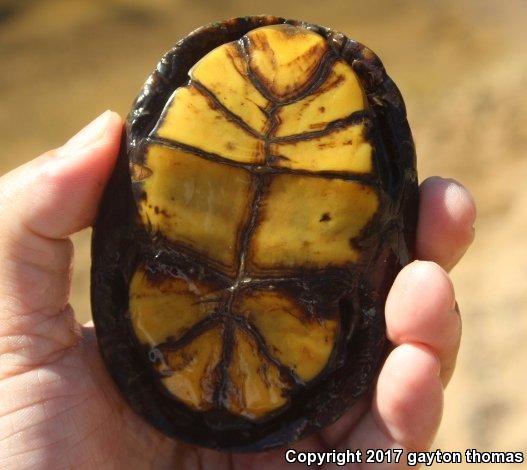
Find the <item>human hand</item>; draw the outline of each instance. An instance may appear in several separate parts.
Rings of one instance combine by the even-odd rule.
[[[90,225],[94,220],[101,195],[117,157],[123,121],[114,113],[106,112],[62,147],[49,152],[3,176],[0,180],[0,208],[3,218],[0,227],[0,468],[13,469],[37,468],[41,469],[182,468],[259,468],[274,469],[295,467],[285,463],[284,448],[261,454],[233,455],[202,449],[166,438],[133,413],[115,388],[105,369],[97,350],[93,326],[78,324],[68,303],[73,249],[68,236]],[[292,446],[297,450],[322,451],[334,449],[397,448],[422,451],[430,446],[441,419],[443,391],[453,371],[461,334],[461,322],[456,308],[453,288],[446,272],[456,264],[472,241],[475,210],[472,198],[462,186],[450,180],[430,178],[421,185],[417,250],[418,259],[400,272],[390,292],[386,307],[387,333],[394,346],[383,367],[373,394],[362,399],[350,412],[329,428]],[[370,465],[373,470],[385,465]]]

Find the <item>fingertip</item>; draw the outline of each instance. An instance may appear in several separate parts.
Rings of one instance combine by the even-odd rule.
[[[452,373],[460,343],[461,335],[461,319],[456,309],[455,293],[453,285],[448,275],[440,266],[432,262],[416,261],[403,268],[397,277],[388,296],[385,309],[387,333],[389,339],[396,345],[411,342],[423,344],[430,348],[439,357],[442,367],[442,376],[446,385]]]
[[[394,349],[388,357],[379,377],[373,411],[378,423],[393,440],[410,450],[420,450],[428,448],[431,444],[441,421],[443,406],[443,390],[440,374],[441,366],[438,358],[427,346],[416,344],[403,344]]]
[[[59,148],[51,152],[51,156],[66,157],[73,157],[81,155],[86,152],[93,151],[93,148],[110,144],[116,141],[120,137],[122,126],[122,120],[118,114],[110,110],[106,110],[90,122],[74,135],[70,138]]]
[[[417,244],[416,249],[418,258],[435,261],[448,270],[455,265],[473,241],[475,233],[474,226],[477,214],[475,202],[469,191],[461,184],[455,180],[436,177],[432,177],[425,180],[420,187],[420,200]]]
[[[451,220],[455,221],[461,226],[465,228],[473,228],[476,218],[477,212],[474,198],[464,185],[452,179],[446,178],[448,179],[443,179],[443,185],[439,184],[439,187],[443,186],[445,195],[445,206]]]
[[[424,326],[428,326],[446,313],[455,311],[455,293],[453,283],[444,269],[434,262],[417,260],[404,267],[398,274],[388,295],[385,309],[388,334],[391,340],[397,343],[404,342],[409,339],[407,335],[415,330],[422,331],[419,322],[423,322]]]
[[[117,159],[119,151],[123,126],[122,118],[114,111],[106,111],[86,126],[61,147],[46,153],[11,172],[3,178],[3,185],[9,195],[11,209],[24,216],[19,221],[36,233],[48,238],[64,238],[91,224],[96,213],[100,197]]]
[[[123,127],[123,120],[120,115],[116,112],[108,109],[107,114],[108,112],[107,129],[105,135],[106,140],[112,143],[120,143]]]
[[[77,171],[86,164],[87,170],[98,180],[99,186],[104,185],[108,177],[116,162],[121,143],[121,138],[123,130],[123,121],[119,114],[109,109],[98,118],[103,120],[101,127],[102,132],[98,138],[88,145],[69,152],[69,161],[72,165],[76,165]],[[64,164],[68,164],[68,158],[66,158]]]
[[[123,123],[123,120],[120,115],[116,112],[110,109],[109,108],[106,112],[110,113],[109,114],[109,126],[115,128],[115,131],[116,130],[121,127]]]

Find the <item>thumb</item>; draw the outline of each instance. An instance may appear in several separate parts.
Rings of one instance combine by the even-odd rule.
[[[61,147],[46,153],[0,178],[0,213],[4,216],[0,228],[0,378],[22,372],[31,368],[54,360],[78,340],[77,326],[68,303],[73,251],[69,235],[90,225],[94,219],[102,192],[116,161],[122,129],[122,119],[115,113],[108,111],[97,118]]]

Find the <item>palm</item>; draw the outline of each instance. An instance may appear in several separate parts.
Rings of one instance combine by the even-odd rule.
[[[214,468],[245,468],[251,459],[251,468],[259,468],[258,462],[269,465],[271,458],[274,462],[273,468],[279,468],[283,463],[284,448],[262,455],[247,455],[231,456],[227,454],[205,450],[166,438],[133,413],[116,390],[105,370],[97,350],[92,327],[82,328],[82,340],[55,361],[22,374],[12,377],[10,387],[13,392],[13,410],[8,414],[14,427],[19,428],[18,439],[25,444],[20,456],[20,463],[38,462],[39,467],[50,467],[57,468],[70,465],[76,468],[172,468],[175,462],[185,463],[185,469],[201,468],[205,462],[214,463]],[[302,446],[312,450],[335,446],[336,442],[323,443],[326,439],[322,436],[310,437]],[[15,393],[22,388],[28,392],[23,394]],[[23,415],[31,417],[24,420]]]
[[[163,443],[163,439],[153,430],[146,426],[129,409],[119,396],[105,372],[96,350],[90,327],[84,331],[82,340],[54,361],[4,380],[1,388],[11,396],[10,410],[3,416],[3,420],[9,420],[13,429],[18,430],[17,442],[24,443],[11,456],[15,468],[22,468],[31,463],[41,468],[61,468],[71,466],[77,468],[104,468],[103,463],[115,463],[116,468],[128,461],[139,465],[150,460],[155,454],[155,449]]]
[[[0,210],[3,215],[0,239],[0,468],[135,468],[285,468],[284,449],[258,454],[235,455],[206,450],[166,438],[135,415],[116,390],[98,354],[93,327],[77,325],[68,304],[72,249],[67,236],[89,225],[95,216],[99,199],[115,161],[118,150],[122,123],[118,115],[106,113],[62,148],[44,155],[2,177],[0,181]],[[403,269],[392,287],[386,306],[387,333],[395,347],[388,357],[379,377],[373,397],[365,398],[347,415],[332,426],[293,446],[298,450],[318,451],[335,448],[354,449],[399,447],[421,449],[429,446],[440,421],[443,388],[452,372],[460,336],[459,316],[454,312],[454,293],[447,275],[436,263],[416,262]],[[463,188],[447,180],[433,179],[422,184],[417,245],[417,255],[422,259],[429,259],[448,269],[457,262],[472,240],[475,213],[472,200]]]
[[[12,378],[10,386],[14,392],[23,388],[28,392],[24,394],[13,393],[13,411],[9,414],[14,427],[22,425],[17,438],[26,445],[20,456],[23,463],[38,462],[40,467],[58,468],[70,465],[76,468],[173,468],[174,462],[185,463],[185,469],[202,468],[205,462],[214,463],[214,468],[245,468],[251,459],[251,468],[259,468],[258,462],[269,465],[271,458],[275,464],[272,468],[280,468],[283,461],[284,449],[260,455],[242,455],[234,456],[202,449],[166,438],[132,412],[115,388],[105,369],[97,350],[92,327],[82,328],[82,340],[55,361]],[[302,447],[319,450],[326,446],[324,436],[316,436],[303,443]],[[327,442],[330,448],[337,442]],[[24,419],[23,414],[31,418]]]

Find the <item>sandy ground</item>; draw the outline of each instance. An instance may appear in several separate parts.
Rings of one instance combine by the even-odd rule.
[[[226,0],[216,2],[155,0],[149,2],[125,0],[0,0],[0,135],[3,145],[0,172],[5,172],[49,148],[60,145],[71,134],[107,107],[125,115],[136,93],[162,53],[180,37],[199,25],[218,19],[252,13],[270,13],[329,25],[368,45],[379,54],[405,97],[418,151],[420,179],[435,174],[461,179],[474,193],[479,211],[476,242],[461,265],[452,273],[464,322],[464,336],[456,374],[447,392],[443,424],[434,446],[446,450],[514,450],[527,452],[527,289],[527,245],[522,241],[527,229],[527,155],[527,63],[525,56],[527,4],[521,0],[409,1],[380,0],[339,2],[266,0],[264,12],[258,2]],[[77,251],[72,300],[81,320],[89,319],[89,232],[74,236]]]

